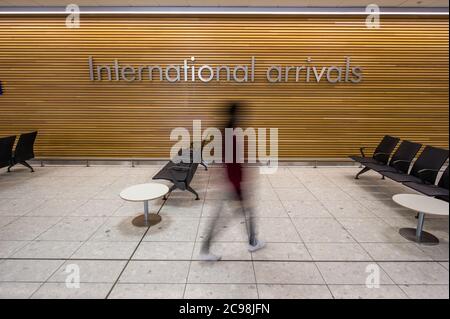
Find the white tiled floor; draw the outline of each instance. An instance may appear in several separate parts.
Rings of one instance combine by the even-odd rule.
[[[424,228],[440,238],[439,246],[427,246],[409,242],[398,234],[399,227],[415,227],[414,212],[398,207],[391,199],[392,195],[410,190],[370,172],[355,180],[358,167],[281,167],[276,174],[268,176],[256,175],[249,192],[254,204],[247,216],[253,215],[258,226],[258,236],[267,242],[267,248],[253,253],[247,252],[245,219],[239,211],[239,202],[229,199],[221,168],[212,168],[207,172],[199,167],[192,184],[202,198],[197,202],[189,192],[174,192],[167,201],[159,200],[152,202],[151,209],[162,216],[162,222],[149,228],[139,228],[132,225],[132,219],[143,210],[142,203],[126,203],[117,196],[124,187],[149,181],[161,165],[130,168],[118,166],[73,167],[67,166],[37,167],[34,174],[18,166],[11,174],[0,170],[0,298],[306,298],[449,298],[449,272],[448,268],[449,242],[448,218],[427,218]],[[211,246],[212,252],[222,255],[222,261],[214,263],[199,262],[198,256],[208,225],[223,202],[223,209],[216,228],[220,230]],[[74,265],[80,269],[80,288],[67,288],[66,283]],[[369,289],[366,285],[374,268],[379,274],[379,287]]]

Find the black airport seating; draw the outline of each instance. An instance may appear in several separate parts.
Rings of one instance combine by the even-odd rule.
[[[33,172],[34,172],[33,168],[26,161],[35,158],[34,151],[34,144],[38,133],[39,132],[35,131],[30,133],[21,134],[18,141],[11,159],[11,163],[8,169],[8,173],[12,167],[17,164],[21,164],[29,168]]]
[[[364,152],[367,147],[361,147],[360,150],[361,156],[348,156],[353,160],[360,163],[370,163],[383,164],[387,164],[390,156],[399,142],[400,140],[399,138],[387,135],[383,137],[383,138],[375,149],[372,157],[367,157]]]
[[[179,189],[184,191],[187,190],[192,193],[196,196],[195,200],[199,200],[199,196],[197,192],[190,186],[190,184],[194,176],[198,166],[198,163],[175,163],[170,161],[152,178],[155,180],[162,179],[167,180],[173,183],[169,190],[169,193],[176,189]]]
[[[410,182],[404,182],[403,184],[408,187],[412,189],[425,195],[439,198],[448,202],[449,200],[449,166],[447,166],[437,185],[424,183]]]
[[[449,167],[448,164],[440,179],[438,184],[435,185],[438,174],[449,157],[449,151],[445,149],[430,146],[426,146],[412,166],[411,164],[422,146],[421,144],[404,140],[394,153],[387,165],[373,162],[363,162],[356,160],[355,161],[359,162],[365,167],[355,176],[356,180],[362,174],[368,171],[373,170],[381,174],[383,178],[387,177],[425,195],[435,197],[449,202]]]
[[[436,178],[439,171],[447,160],[449,156],[449,151],[445,149],[430,146],[426,146],[420,155],[414,163],[409,174],[403,172],[381,171],[380,174],[393,180],[397,182],[411,182],[424,183],[434,184]]]
[[[0,138],[0,168],[7,167],[11,166],[11,161],[13,152],[13,148],[16,137],[17,136],[10,136],[6,137]]]
[[[152,179],[156,180],[160,179],[167,180],[173,183],[169,190],[169,193],[176,189],[179,189],[184,191],[186,190],[192,193],[196,196],[195,200],[199,200],[199,196],[197,192],[190,186],[190,184],[197,170],[199,164],[203,165],[207,171],[206,164],[201,157],[200,163],[194,163],[193,144],[191,143],[189,150],[189,159],[181,158],[182,153],[181,149],[178,153],[178,161],[169,161]],[[203,148],[209,141],[203,140],[201,144],[201,151]]]
[[[361,163],[364,167],[355,177],[355,179],[358,179],[360,175],[368,171],[373,170],[377,172],[394,172],[407,173],[409,169],[411,163],[420,149],[422,145],[418,143],[411,142],[406,140],[404,140],[397,149],[394,153],[388,165],[377,163]]]

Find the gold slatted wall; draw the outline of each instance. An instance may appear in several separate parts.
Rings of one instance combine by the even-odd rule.
[[[448,148],[448,19],[424,17],[382,17],[380,29],[365,29],[363,17],[284,17],[208,16],[200,17],[100,16],[82,16],[80,29],[66,29],[64,17],[14,17],[0,16],[0,77],[4,92],[0,99],[0,136],[34,130],[40,130],[36,148],[38,157],[83,157],[168,158],[170,145],[169,134],[173,127],[191,127],[193,119],[202,119],[204,127],[216,123],[218,111],[226,100],[246,100],[251,111],[252,127],[279,127],[280,158],[343,158],[355,152],[360,145],[375,145],[384,134],[392,134],[402,138]],[[121,64],[181,64],[184,59],[195,55],[197,64],[247,64],[252,55],[257,59],[256,79],[255,83],[176,83],[143,81],[134,83],[89,81],[87,59],[91,54],[98,63],[112,64],[113,58],[118,58]],[[272,84],[265,81],[265,69],[271,65],[304,65],[308,56],[312,57],[314,66],[342,65],[346,56],[352,56],[352,65],[363,67],[364,80],[359,84],[342,84],[296,82]]]

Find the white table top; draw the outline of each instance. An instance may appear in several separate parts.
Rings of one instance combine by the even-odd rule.
[[[437,215],[449,215],[449,203],[445,201],[438,199],[432,197],[414,194],[397,194],[392,197],[393,201],[402,206],[415,211],[418,212]]]
[[[166,185],[159,183],[147,183],[145,184],[140,184],[129,187],[124,190],[120,193],[120,197],[125,200],[130,201],[143,201],[156,199],[163,196],[168,193],[169,189]]]

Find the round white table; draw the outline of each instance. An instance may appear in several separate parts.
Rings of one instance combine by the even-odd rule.
[[[161,221],[160,215],[156,214],[149,214],[149,201],[162,197],[168,193],[169,189],[166,185],[158,183],[146,183],[132,186],[125,189],[119,194],[121,198],[127,201],[138,202],[142,201],[144,204],[144,214],[140,215],[133,220],[133,225],[140,227],[145,227],[157,224]]]
[[[427,244],[438,244],[439,242],[438,238],[427,232],[423,231],[423,227],[425,214],[448,216],[449,214],[449,203],[445,201],[427,196],[412,194],[398,194],[393,196],[393,201],[402,206],[412,210],[418,212],[418,224],[416,229],[412,228],[400,228],[399,233],[406,239],[420,243]]]

